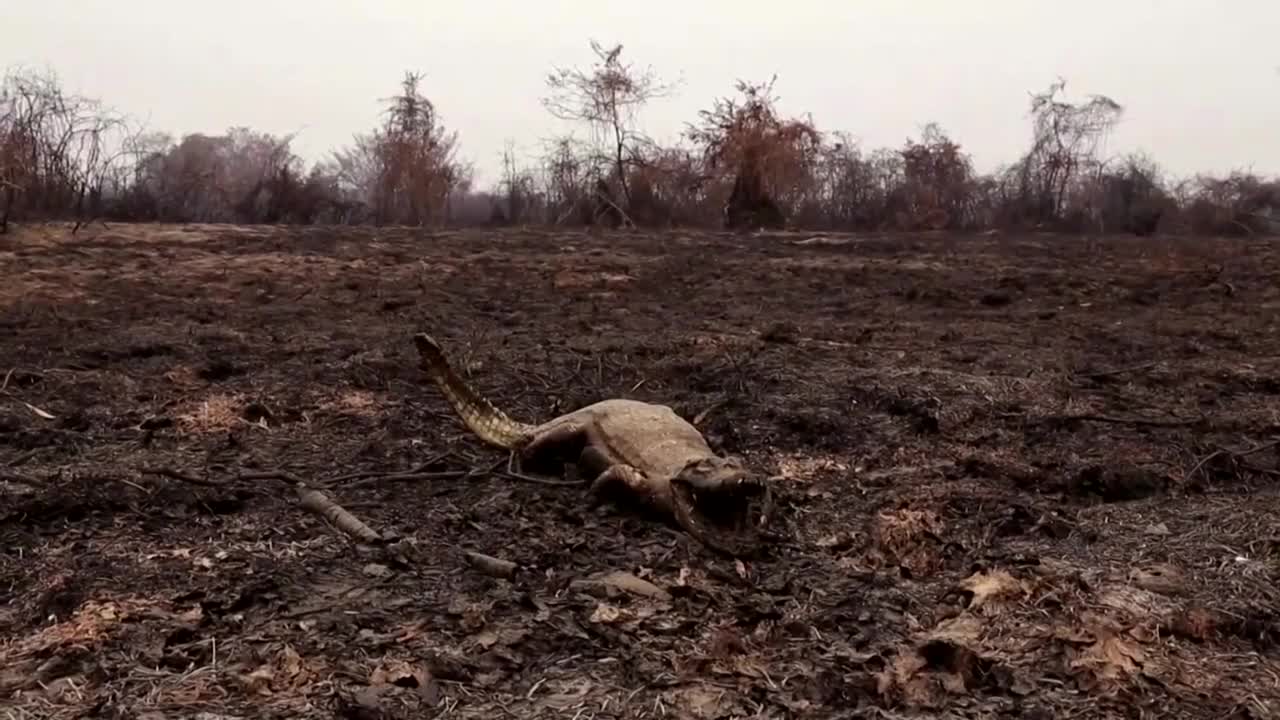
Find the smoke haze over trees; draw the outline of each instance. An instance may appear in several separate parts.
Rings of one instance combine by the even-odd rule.
[[[1222,176],[1169,177],[1147,154],[1107,155],[1105,140],[1126,115],[1121,98],[1068,95],[1067,82],[1059,78],[1028,97],[1026,148],[1017,160],[989,173],[978,173],[961,140],[933,122],[892,148],[861,147],[847,130],[825,128],[814,117],[783,114],[778,105],[777,79],[740,82],[706,104],[675,142],[659,143],[644,132],[643,111],[648,101],[680,90],[626,55],[622,46],[591,43],[594,61],[587,67],[549,68],[542,108],[519,109],[571,121],[574,131],[551,140],[538,156],[520,157],[508,146],[501,176],[491,187],[476,187],[472,168],[461,153],[464,138],[448,125],[448,108],[435,107],[423,75],[407,71],[383,103],[380,121],[316,163],[306,163],[292,149],[293,138],[233,126],[221,134],[174,137],[96,99],[67,92],[53,72],[11,67],[0,81],[0,231],[10,223],[45,219],[244,223],[448,225],[523,224],[867,230],[979,230],[1033,228],[1086,232],[1173,232],[1232,235],[1272,232],[1280,221],[1280,181],[1241,171]]]

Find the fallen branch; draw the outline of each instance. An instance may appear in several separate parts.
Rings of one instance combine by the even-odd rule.
[[[513,471],[496,471],[494,474],[505,479],[516,480],[549,486],[570,487],[583,485],[580,480],[559,480],[546,478],[542,478]]]
[[[11,468],[17,467],[25,463],[31,458],[37,455],[42,448],[33,448],[19,453],[15,456],[7,461],[7,466]]]
[[[258,472],[240,473],[236,480],[249,482],[267,480],[277,480],[292,486],[298,494],[301,508],[321,517],[357,541],[373,544],[382,544],[384,540],[382,536],[319,490],[309,487],[305,481],[290,472],[282,470],[271,470]],[[200,479],[171,467],[143,468],[142,473],[157,475],[205,487],[227,487],[228,483]]]
[[[1205,418],[1185,419],[1171,419],[1167,420],[1150,418],[1133,417],[1129,418],[1104,415],[1085,414],[1083,415],[1075,415],[1059,416],[1064,420],[1080,420],[1114,424],[1122,424],[1157,427],[1184,427],[1200,423]]]
[[[235,479],[242,482],[279,481],[294,488],[303,509],[319,516],[356,541],[376,545],[385,545],[389,541],[319,489],[310,486],[301,478],[288,471],[278,469],[273,470],[239,473]],[[425,471],[443,459],[443,454],[406,471],[378,473],[374,472],[352,473],[335,477],[321,485],[327,486],[351,480],[350,487],[385,481],[397,482],[448,479],[461,479],[492,472],[503,477],[554,486],[580,486],[581,482],[546,479],[523,474],[514,466],[516,458],[512,455],[507,460],[508,468],[506,472],[500,471],[501,461],[486,468],[477,466],[465,471]],[[199,486],[219,488],[227,487],[229,483],[199,478],[170,467],[150,467],[141,469],[140,473],[160,476]],[[506,578],[512,577],[516,568],[514,563],[469,552],[468,558],[472,564],[488,574]]]
[[[348,483],[346,487],[356,488],[387,481],[394,482],[408,482],[438,480],[450,480],[463,479],[473,473],[466,471],[454,471],[420,472],[407,471],[376,474],[364,474],[362,478],[355,482]],[[322,486],[328,487],[329,483]]]
[[[1095,414],[1031,416],[1023,413],[1000,413],[997,417],[1008,418],[1019,418],[1026,421],[1042,423],[1062,423],[1076,421],[1087,421],[1103,423],[1155,427],[1186,427],[1198,424],[1205,421],[1204,417],[1189,419],[1163,419],[1136,417],[1123,417]]]
[[[16,367],[10,369],[5,375],[2,383],[0,383],[0,393],[12,398],[24,406],[35,415],[43,419],[50,420],[56,419],[56,416],[36,406],[21,399],[14,392],[7,390],[10,380],[17,369]]]
[[[517,563],[471,551],[465,551],[464,554],[470,565],[484,574],[499,578],[512,579],[518,569]]]
[[[322,517],[354,539],[372,545],[380,544],[383,538],[375,531],[320,491],[300,485],[297,490],[302,508]]]
[[[1135,365],[1116,368],[1109,370],[1099,371],[1087,373],[1077,373],[1077,377],[1089,379],[1098,379],[1147,369],[1158,365],[1163,361],[1152,361]]]
[[[1240,462],[1247,457],[1280,446],[1280,439],[1269,442],[1263,443],[1249,449],[1241,451],[1236,451],[1224,448],[1217,449],[1201,458],[1184,476],[1184,480],[1188,480],[1194,477],[1210,462],[1219,457],[1229,457],[1232,461],[1241,465],[1251,471],[1271,476],[1280,476],[1280,471],[1273,469],[1263,468]]]
[[[506,471],[499,470],[501,461],[491,466],[487,471],[507,479],[518,480],[550,486],[579,486],[583,483],[578,480],[559,480],[548,478],[543,478],[525,474],[520,464],[519,454],[513,450],[508,455]]]
[[[360,471],[346,474],[327,479],[320,484],[327,487],[340,483],[363,480],[371,478],[381,478],[391,476],[407,475],[427,472],[430,468],[440,463],[452,455],[452,451],[445,451],[405,471]]]
[[[376,545],[384,543],[382,536],[319,490],[310,487],[299,477],[287,471],[281,470],[266,471],[240,474],[239,479],[244,481],[265,480],[279,480],[291,484],[297,493],[302,508],[323,518],[355,540]]]
[[[227,487],[227,483],[198,478],[189,474],[167,467],[153,467],[151,468],[143,468],[138,471],[142,474],[155,475],[172,479],[187,483],[204,487]]]
[[[307,484],[299,477],[287,471],[281,470],[271,470],[269,471],[263,471],[246,473],[242,473],[237,476],[237,480],[246,481],[277,480],[287,483],[292,486],[306,486]]]
[[[1276,440],[1269,442],[1260,444],[1248,450],[1233,453],[1238,457],[1245,457],[1274,448],[1280,447],[1280,440]]]
[[[340,483],[348,482],[347,487],[360,487],[384,481],[399,482],[409,482],[439,480],[465,480],[485,474],[492,474],[509,479],[518,480],[552,486],[578,486],[581,482],[542,478],[525,474],[516,467],[517,461],[513,454],[506,459],[507,471],[501,470],[502,460],[487,467],[475,466],[468,470],[448,470],[428,471],[427,468],[435,466],[443,459],[453,453],[444,453],[406,471],[376,472],[367,471],[342,475],[320,483],[320,487],[331,487]]]
[[[33,488],[41,488],[45,485],[37,480],[24,475],[14,473],[0,472],[0,482],[6,482],[24,485]]]

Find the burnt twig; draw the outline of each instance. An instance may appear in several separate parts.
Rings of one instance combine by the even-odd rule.
[[[1206,421],[1203,417],[1191,419],[1167,419],[1135,417],[1121,417],[1097,414],[1059,415],[1030,416],[1024,413],[1000,413],[997,417],[1008,418],[1020,418],[1027,421],[1042,423],[1062,423],[1076,421],[1085,421],[1114,424],[1154,427],[1187,427]]]
[[[19,453],[8,461],[6,463],[8,467],[13,468],[17,467],[25,463],[40,452],[41,448],[34,448]]]
[[[284,482],[294,486],[304,486],[308,484],[297,476],[285,470],[270,470],[268,471],[263,471],[244,473],[238,474],[237,479],[245,481],[276,480]]]
[[[391,476],[410,475],[424,473],[430,468],[440,463],[452,455],[452,451],[445,451],[405,471],[360,471],[337,476],[328,479],[319,484],[327,487],[346,482]]]
[[[192,475],[167,467],[150,467],[140,469],[140,473],[160,476],[203,487],[211,487],[218,488],[227,487],[228,483],[198,478]]]
[[[264,480],[277,480],[286,482],[293,486],[299,498],[302,508],[325,519],[331,524],[355,540],[376,545],[384,543],[382,536],[319,490],[309,487],[306,482],[294,474],[284,470],[266,471],[240,474],[238,478],[243,481]]]
[[[354,539],[369,544],[381,544],[382,538],[378,533],[328,497],[323,492],[300,485],[297,489],[301,507],[306,510],[322,517]]]
[[[425,472],[406,471],[406,472],[372,473],[365,473],[359,481],[349,483],[346,487],[353,488],[384,482],[408,482],[438,480],[453,480],[465,478],[475,473],[468,471],[447,471]],[[323,487],[329,487],[332,483],[325,483]]]
[[[574,480],[559,480],[548,478],[542,478],[525,474],[519,464],[519,456],[516,451],[511,451],[506,462],[507,467],[505,471],[499,469],[502,463],[496,463],[486,471],[507,479],[519,480],[539,484],[551,486],[579,486],[582,482]]]
[[[511,579],[518,569],[517,563],[471,551],[465,551],[464,554],[469,564],[476,569],[485,574],[498,578]]]
[[[370,544],[381,544],[382,536],[319,490],[309,487],[305,481],[290,472],[282,470],[271,470],[258,472],[242,473],[237,476],[238,481],[276,480],[291,485],[297,493],[302,508],[323,518],[353,539]],[[157,475],[204,487],[227,487],[228,483],[201,479],[169,467],[143,468],[142,473]]]
[[[1146,369],[1159,365],[1161,361],[1157,360],[1134,365],[1087,373],[1077,373],[1077,377],[1089,379],[1096,379],[1119,375]]]
[[[1273,469],[1259,467],[1240,462],[1247,457],[1280,446],[1280,440],[1276,440],[1257,445],[1252,448],[1238,451],[1225,448],[1219,448],[1201,458],[1184,476],[1184,480],[1194,478],[1209,462],[1221,457],[1229,457],[1232,461],[1244,466],[1248,470],[1272,476],[1280,476],[1280,471]]]

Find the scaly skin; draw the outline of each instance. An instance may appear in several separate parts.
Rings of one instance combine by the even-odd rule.
[[[591,489],[593,498],[617,489],[670,519],[709,547],[734,556],[748,554],[749,546],[708,525],[696,508],[699,500],[730,500],[747,493],[761,493],[766,513],[771,501],[766,482],[748,472],[737,460],[716,456],[699,431],[666,406],[625,399],[605,400],[568,413],[536,426],[514,421],[472,389],[454,371],[437,341],[421,332],[413,337],[425,372],[434,381],[465,425],[484,441],[528,458],[544,454],[571,455],[575,462],[589,461],[595,480]]]
[[[420,356],[422,368],[436,384],[465,425],[482,440],[502,449],[518,450],[522,442],[533,431],[534,426],[514,421],[465,383],[452,367],[438,342],[424,332],[414,336],[414,342]]]

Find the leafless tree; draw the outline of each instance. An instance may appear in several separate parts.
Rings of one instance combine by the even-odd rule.
[[[38,216],[73,215],[78,218],[99,202],[105,181],[121,157],[121,144],[128,131],[124,117],[106,107],[96,99],[64,92],[55,74],[19,68],[8,72],[0,84],[0,233],[5,230],[15,210]]]
[[[1019,185],[1030,219],[1038,223],[1055,223],[1065,220],[1068,196],[1077,182],[1085,178],[1092,180],[1102,173],[1102,164],[1098,156],[1101,145],[1118,122],[1124,108],[1110,97],[1092,94],[1085,102],[1072,104],[1063,100],[1062,95],[1066,82],[1060,78],[1045,91],[1031,96],[1031,111],[1033,130],[1032,146],[1017,167]]]
[[[618,183],[622,201],[629,205],[631,198],[628,177],[628,168],[642,157],[639,149],[647,139],[636,127],[638,112],[651,100],[668,95],[675,86],[661,81],[653,68],[640,69],[620,59],[623,47],[620,43],[606,49],[593,39],[589,44],[597,60],[589,70],[556,67],[548,76],[546,82],[549,92],[541,102],[556,118],[586,123],[592,132],[593,140],[607,155],[614,180]]]

